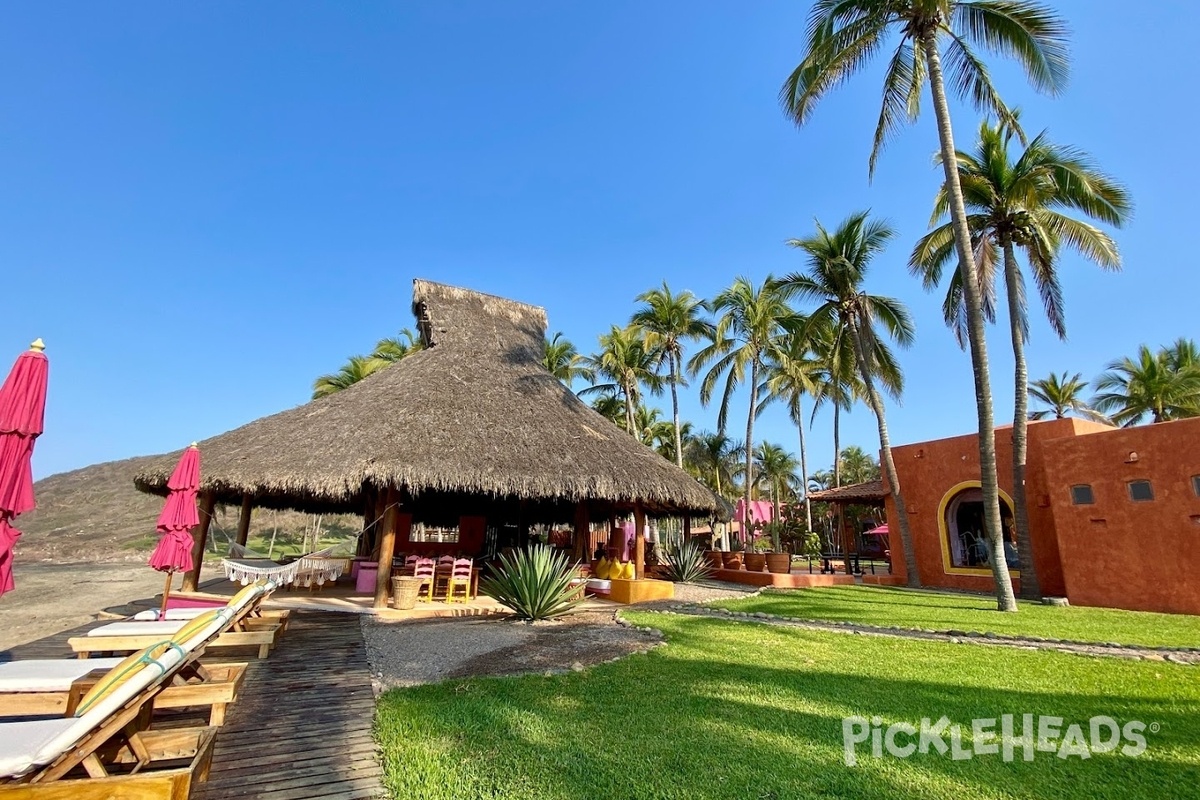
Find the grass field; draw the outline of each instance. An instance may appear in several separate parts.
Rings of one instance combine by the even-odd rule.
[[[1200,684],[1195,669],[1176,665],[799,630],[707,618],[627,613],[629,620],[663,629],[668,646],[580,673],[501,679],[476,679],[388,692],[380,700],[376,722],[389,788],[395,798],[526,800],[630,798],[714,798],[776,800],[796,798],[945,798],[949,800],[984,798],[1157,798],[1193,796],[1200,771]],[[879,717],[884,725],[945,717],[966,727],[964,744],[971,748],[971,720],[1007,714],[1057,715],[1087,728],[1089,718],[1102,713],[1123,724],[1136,719],[1158,730],[1146,735],[1148,750],[1138,758],[1109,753],[1061,759],[1048,752],[1006,763],[1000,755],[978,755],[966,761],[935,754],[874,758],[863,744],[854,767],[845,765],[841,721],[847,716]]]
[[[932,630],[960,630],[1094,642],[1114,642],[1131,645],[1200,647],[1200,617],[1080,607],[1059,607],[1023,602],[1017,614],[1003,614],[996,611],[994,598],[967,594],[934,592],[882,587],[847,586],[765,592],[756,597],[715,603],[717,607],[746,612],[759,612],[811,620],[852,622],[870,625]]]

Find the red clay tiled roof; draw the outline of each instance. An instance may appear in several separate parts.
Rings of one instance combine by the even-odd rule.
[[[816,492],[811,492],[808,496],[811,500],[825,502],[872,502],[881,503],[888,493],[884,488],[882,480],[869,481]]]

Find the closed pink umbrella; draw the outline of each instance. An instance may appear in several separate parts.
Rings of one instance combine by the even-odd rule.
[[[45,403],[48,375],[48,362],[43,352],[45,344],[38,338],[17,360],[0,390],[0,596],[14,588],[12,573],[13,548],[21,533],[10,524],[15,517],[35,508],[31,462],[35,438],[43,432]]]
[[[192,552],[194,541],[190,530],[200,523],[196,502],[200,472],[200,453],[194,442],[184,453],[168,481],[168,496],[157,522],[157,528],[162,535],[148,562],[155,569],[167,573],[160,616],[165,619],[173,575],[177,572],[188,572],[193,566]]]

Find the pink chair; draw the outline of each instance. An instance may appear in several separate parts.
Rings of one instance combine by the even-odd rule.
[[[451,570],[447,579],[446,598],[447,603],[455,602],[456,588],[462,587],[462,602],[469,602],[472,598],[472,582],[473,562],[470,558],[453,559]]]
[[[422,589],[427,583],[429,588],[425,600],[432,603],[435,577],[435,563],[433,559],[418,557],[414,564],[414,570],[413,577],[421,580],[422,582],[418,589],[418,597]]]
[[[403,573],[401,574],[412,575],[417,561],[422,557],[416,554],[408,555],[404,562]]]

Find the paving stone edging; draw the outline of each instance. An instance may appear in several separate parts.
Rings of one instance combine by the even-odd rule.
[[[835,621],[825,622],[757,612],[742,612],[693,604],[665,603],[652,608],[636,609],[650,613],[665,613],[731,620],[857,635],[885,636],[952,643],[973,644],[1009,647],[1028,650],[1049,650],[1080,655],[1148,661],[1168,662],[1183,665],[1200,665],[1200,648],[1135,646],[1112,642],[1106,643],[1085,642],[1037,637],[1021,637],[998,633],[952,630],[938,631],[866,625],[856,623]]]

